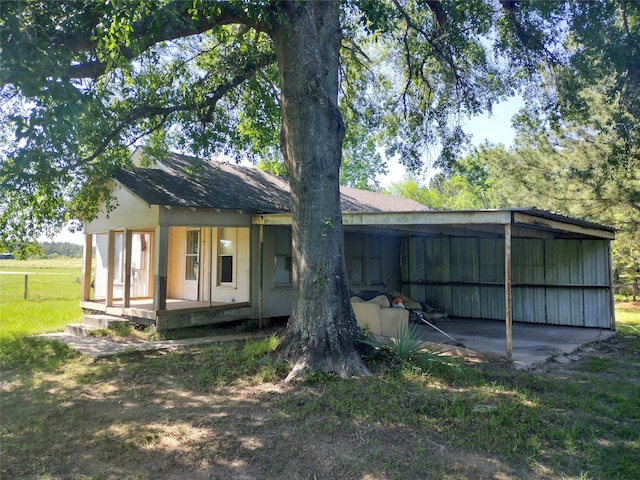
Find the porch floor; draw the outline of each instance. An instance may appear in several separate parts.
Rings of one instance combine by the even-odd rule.
[[[107,314],[117,316],[127,316],[156,321],[156,313],[153,307],[153,300],[149,298],[131,299],[129,307],[125,308],[119,299],[114,301],[112,306],[106,307],[104,300],[94,300],[81,302],[81,307],[88,310],[92,310],[101,311]],[[167,299],[166,304],[166,310],[161,311],[159,315],[166,315],[172,313],[185,313],[212,310],[216,311],[221,310],[229,310],[251,306],[247,303],[232,303],[199,301],[195,301],[179,299]]]
[[[610,337],[615,331],[602,329],[523,323],[514,322],[512,326],[512,360],[516,368],[527,368],[550,357],[570,354],[583,345]],[[448,334],[467,348],[479,352],[488,352],[502,356],[506,356],[506,329],[504,321],[458,318],[454,318],[448,320],[431,323]],[[416,323],[419,334],[424,341],[452,345],[456,343],[425,323]]]
[[[207,301],[197,301],[177,299],[166,299],[166,310],[170,311],[202,308],[217,307],[224,306],[229,304],[221,302],[211,302],[211,304]],[[153,310],[153,299],[137,299],[135,300],[131,300],[131,307],[140,310]]]

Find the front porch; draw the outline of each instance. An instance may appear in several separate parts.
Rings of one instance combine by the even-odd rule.
[[[254,313],[249,299],[249,229],[218,227],[173,227],[159,226],[154,229],[148,228],[111,230],[100,233],[86,233],[85,240],[82,298],[81,305],[86,314],[98,313],[147,325],[154,325],[157,330],[163,330],[251,319]]]

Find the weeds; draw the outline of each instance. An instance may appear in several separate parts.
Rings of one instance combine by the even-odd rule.
[[[90,331],[87,335],[102,338],[107,338],[119,340],[125,339],[132,340],[149,340],[153,334],[152,330],[149,328],[141,328],[133,322],[127,321],[115,321],[109,323],[108,327]]]

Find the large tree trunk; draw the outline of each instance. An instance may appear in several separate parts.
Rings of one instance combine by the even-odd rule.
[[[339,190],[339,174],[344,126],[337,104],[338,88],[339,52],[341,39],[339,2],[331,1],[282,2],[283,20],[271,33],[276,47],[280,69],[282,117],[281,146],[290,179],[292,203],[293,276],[294,299],[292,313],[278,352],[279,358],[286,358],[293,366],[287,381],[307,371],[335,372],[342,377],[369,374],[357,350],[357,341],[360,331],[349,301],[344,254],[344,241]]]

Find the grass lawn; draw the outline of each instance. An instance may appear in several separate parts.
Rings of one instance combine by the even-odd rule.
[[[616,307],[616,319],[617,327],[620,332],[634,334],[640,334],[640,302],[637,302],[638,306],[634,308],[630,307]]]
[[[82,269],[82,259],[48,259],[46,260],[0,260],[0,340],[10,337],[63,330],[66,323],[78,321],[81,317],[80,301],[81,287],[79,281]],[[27,299],[24,298],[25,286],[25,276],[27,276]]]

